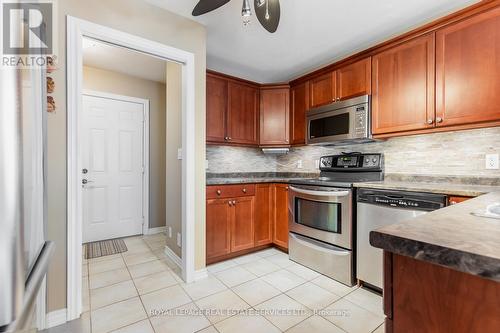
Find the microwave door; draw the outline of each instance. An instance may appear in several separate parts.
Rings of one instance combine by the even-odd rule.
[[[352,137],[351,133],[353,132],[355,124],[350,107],[342,109],[315,115],[308,118],[308,144],[316,144],[334,141],[347,140]]]

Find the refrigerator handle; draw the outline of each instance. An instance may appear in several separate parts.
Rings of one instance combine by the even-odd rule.
[[[31,317],[34,307],[40,286],[45,276],[46,276],[50,260],[54,252],[55,246],[54,242],[50,241],[46,241],[36,262],[31,271],[26,284],[22,308],[19,315],[14,322],[9,325],[6,332],[15,332],[27,329],[31,322],[32,317]]]

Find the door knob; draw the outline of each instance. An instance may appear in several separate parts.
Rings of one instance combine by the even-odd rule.
[[[85,179],[82,179],[82,184],[84,184],[84,185],[88,183],[93,183],[93,181]]]
[[[82,168],[82,173],[85,174],[89,173],[88,172],[88,169],[84,168],[83,170]]]

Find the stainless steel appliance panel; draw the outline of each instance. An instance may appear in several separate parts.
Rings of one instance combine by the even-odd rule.
[[[289,231],[309,237],[347,249],[352,249],[352,190],[348,188],[336,188],[312,186],[305,186],[291,185],[289,188]]]
[[[397,223],[411,219],[427,213],[424,211],[419,211],[397,208],[390,208],[372,205],[364,203],[358,203],[357,208],[357,259],[356,272],[357,278],[383,290],[383,251],[370,245],[369,240],[369,234],[371,231],[384,226]]]
[[[307,115],[306,143],[313,145],[331,145],[344,143],[352,141],[356,143],[373,141],[371,133],[371,115],[370,104],[371,100],[370,96],[366,95],[340,102],[336,102],[331,104],[310,110]]]
[[[351,286],[355,284],[355,280],[352,273],[353,263],[353,255],[352,251],[347,250],[328,244],[311,239],[294,233],[289,233],[289,258],[307,267],[347,285]]]

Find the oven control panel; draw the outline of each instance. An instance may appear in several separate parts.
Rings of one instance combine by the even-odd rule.
[[[382,169],[382,154],[371,154],[353,153],[348,154],[327,156],[321,157],[320,162],[320,171],[333,171],[337,170],[352,171],[362,171],[367,170]]]

